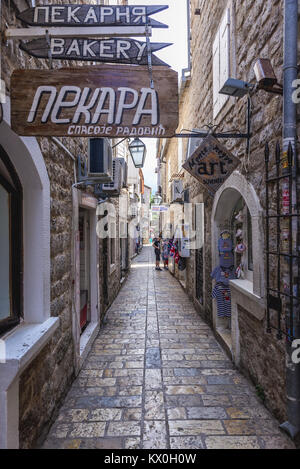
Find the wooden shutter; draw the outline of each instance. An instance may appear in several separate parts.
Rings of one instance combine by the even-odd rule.
[[[229,98],[225,95],[218,94],[221,89],[230,75],[230,9],[226,9],[225,15],[224,15],[214,41],[213,46],[213,111],[214,119]]]
[[[218,30],[216,37],[213,44],[213,112],[214,118],[216,117],[219,111],[219,101],[220,79],[220,31]]]
[[[220,90],[230,76],[230,11],[228,8],[222,20],[220,28]],[[228,99],[227,95],[219,95],[221,99],[220,100],[220,107],[221,109]]]

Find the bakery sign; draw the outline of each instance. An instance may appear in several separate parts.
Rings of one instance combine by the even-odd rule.
[[[147,43],[132,39],[126,38],[93,39],[85,38],[57,38],[51,37],[48,42],[46,38],[35,39],[29,42],[20,44],[20,48],[34,57],[48,59],[50,50],[52,59],[87,61],[117,63],[141,65],[148,65],[148,52]],[[152,66],[168,65],[152,53],[162,49],[172,44],[164,43],[150,43],[150,47]]]
[[[225,148],[216,138],[209,134],[187,161],[183,164],[183,168],[186,170],[202,184],[209,193],[213,196],[240,163],[240,160]]]
[[[167,26],[155,20],[149,18],[152,14],[158,13],[168,8],[168,5],[137,6],[107,5],[90,5],[72,4],[68,5],[55,4],[51,5],[43,5],[28,9],[23,11],[18,15],[18,19],[30,26],[83,26],[87,27],[92,26],[143,26],[147,24],[152,27],[167,27]]]
[[[137,137],[153,137],[163,138],[173,136],[178,125],[178,74],[169,68],[161,66],[154,68],[153,75],[155,90],[149,86],[149,72],[147,67],[130,65],[103,65],[86,67],[49,70],[15,70],[12,75],[11,82],[11,126],[16,133],[23,136],[54,136],[87,137],[95,136],[112,138]]]

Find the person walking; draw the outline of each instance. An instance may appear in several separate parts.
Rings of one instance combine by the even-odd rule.
[[[164,264],[164,269],[167,270],[168,270],[168,264],[169,254],[171,247],[170,241],[169,239],[165,239],[163,242],[163,248],[162,257]]]
[[[156,237],[154,240],[152,245],[154,248],[156,259],[156,269],[157,271],[161,271],[162,270],[160,267],[161,248],[161,239],[160,237]]]

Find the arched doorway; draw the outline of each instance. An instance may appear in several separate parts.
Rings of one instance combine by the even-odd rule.
[[[233,244],[234,270],[241,266],[240,277],[230,282],[231,304],[231,320],[225,320],[219,317],[216,302],[213,302],[213,318],[214,328],[233,356],[234,361],[238,364],[240,355],[238,309],[246,306],[250,314],[255,314],[261,319],[264,314],[264,302],[263,298],[264,284],[264,238],[262,210],[258,197],[253,186],[236,170],[228,179],[216,194],[213,206],[211,227],[212,233],[212,264],[214,269],[219,264],[218,240],[222,231],[228,230],[231,236]],[[242,243],[246,248],[243,252],[237,247]]]

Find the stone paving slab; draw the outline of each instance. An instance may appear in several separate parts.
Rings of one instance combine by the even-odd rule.
[[[136,258],[129,276],[120,293],[108,312],[106,320],[79,375],[74,382],[42,448],[83,449],[278,449],[295,448],[290,439],[278,429],[278,423],[265,408],[256,396],[255,389],[234,367],[215,339],[208,325],[204,323],[195,310],[192,303],[175,279],[166,271],[156,272],[152,249],[144,247],[143,252]]]

